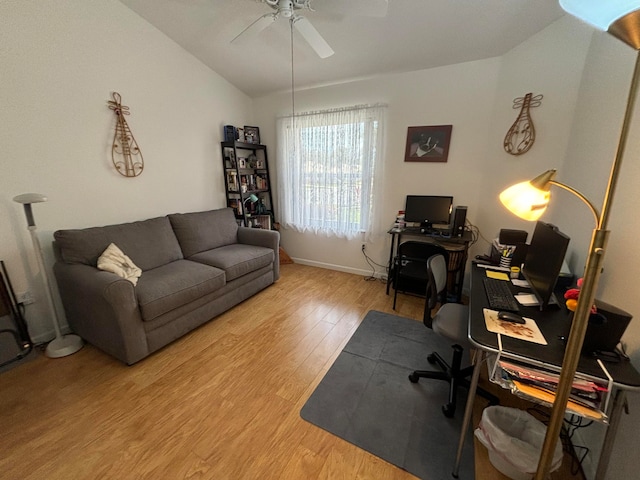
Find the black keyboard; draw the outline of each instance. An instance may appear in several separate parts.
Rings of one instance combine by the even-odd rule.
[[[486,277],[483,280],[485,290],[491,309],[501,311],[510,311],[519,312],[519,306],[510,289],[507,281]]]

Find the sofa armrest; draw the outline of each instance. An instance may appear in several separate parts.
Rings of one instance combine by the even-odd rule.
[[[103,271],[88,265],[57,262],[53,268],[67,319],[73,331],[90,343],[130,365],[147,356],[149,351],[137,300],[135,289],[132,283],[112,273]]]
[[[273,249],[274,253],[274,281],[279,278],[279,247],[280,235],[278,231],[265,229],[242,227],[238,227],[238,243],[260,246]]]

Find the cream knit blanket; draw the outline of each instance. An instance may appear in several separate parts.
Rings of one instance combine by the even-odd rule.
[[[98,259],[97,267],[102,270],[111,272],[129,281],[135,286],[142,272],[142,270],[136,266],[130,258],[126,255],[113,243],[111,243]]]

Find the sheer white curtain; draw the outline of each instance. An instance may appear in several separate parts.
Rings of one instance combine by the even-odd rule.
[[[382,201],[382,178],[385,105],[359,106],[298,114],[278,119],[278,195],[281,225],[302,232],[308,231],[345,238],[353,238],[364,235],[365,239],[380,230],[379,205]]]

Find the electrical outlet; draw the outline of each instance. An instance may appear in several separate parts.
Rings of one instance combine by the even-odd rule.
[[[365,252],[365,244],[363,243],[361,248],[362,252]]]
[[[36,301],[35,300],[31,291],[27,290],[27,291],[19,293],[16,294],[16,298],[17,302],[26,305],[32,304]]]

